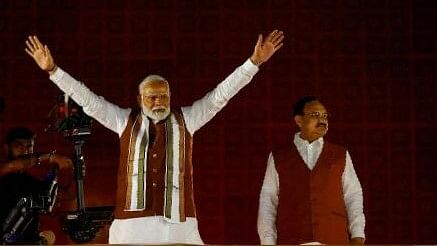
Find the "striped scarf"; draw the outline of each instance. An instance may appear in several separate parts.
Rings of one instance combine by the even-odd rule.
[[[185,158],[185,126],[181,114],[178,122],[177,115],[172,113],[166,120],[165,125],[166,148],[165,179],[164,217],[168,222],[175,223],[179,223],[185,221],[184,208],[184,185],[183,181]],[[146,198],[146,186],[147,160],[149,120],[140,114],[136,118],[133,124],[132,131],[130,137],[127,174],[128,185],[126,199],[125,211],[141,211],[145,210]]]

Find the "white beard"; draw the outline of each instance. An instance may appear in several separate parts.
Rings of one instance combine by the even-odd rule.
[[[151,109],[143,106],[142,109],[143,114],[152,119],[155,123],[163,120],[167,118],[170,113],[170,107],[158,106]]]

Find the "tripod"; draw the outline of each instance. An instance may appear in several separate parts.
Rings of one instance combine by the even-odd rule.
[[[74,163],[74,170],[77,188],[77,207],[79,212],[85,212],[84,195],[84,185],[83,185],[85,174],[85,165],[84,158],[82,154],[82,147],[85,142],[85,138],[78,137],[76,136],[72,136],[72,141],[74,145],[75,154],[73,159]]]
[[[84,158],[82,154],[82,147],[85,142],[86,136],[91,134],[89,128],[79,128],[65,134],[71,141],[74,145],[75,154],[73,160],[75,177],[77,189],[77,210],[75,213],[67,215],[66,219],[64,222],[64,230],[68,231],[69,235],[74,241],[79,243],[91,241],[95,238],[97,232],[97,228],[87,214],[85,210],[84,193],[84,185],[83,183],[85,175],[85,165]]]

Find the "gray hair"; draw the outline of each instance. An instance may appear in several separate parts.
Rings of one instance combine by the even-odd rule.
[[[166,83],[168,89],[170,89],[169,84],[169,82],[163,77],[159,75],[149,75],[144,79],[143,79],[141,83],[140,83],[138,87],[139,93],[141,93],[141,89],[146,85],[153,81],[161,81]]]

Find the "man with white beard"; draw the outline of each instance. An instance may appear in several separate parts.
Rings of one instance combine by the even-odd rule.
[[[36,36],[30,36],[26,42],[26,52],[33,58],[40,68],[50,74],[50,79],[62,90],[79,104],[88,115],[94,118],[106,127],[118,134],[120,139],[120,158],[117,182],[115,217],[109,231],[109,244],[152,244],[165,243],[203,244],[199,233],[193,196],[192,161],[192,138],[195,132],[215,116],[239,90],[249,83],[258,70],[260,65],[268,60],[281,47],[284,36],[282,31],[274,30],[264,39],[260,34],[252,56],[248,59],[213,90],[190,106],[170,111],[170,87],[166,79],[157,75],[148,75],[139,86],[139,94],[137,98],[141,111],[129,108],[121,108],[94,94],[82,83],[76,80],[57,66],[47,46],[42,44]]]

